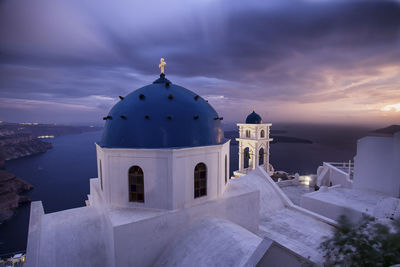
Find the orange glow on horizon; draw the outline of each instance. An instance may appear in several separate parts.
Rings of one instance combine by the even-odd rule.
[[[400,103],[395,104],[387,105],[381,108],[381,111],[391,111],[400,112]]]

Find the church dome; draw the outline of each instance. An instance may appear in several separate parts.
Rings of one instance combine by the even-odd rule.
[[[261,116],[259,114],[255,113],[254,109],[253,112],[247,116],[246,120],[246,124],[261,124],[263,123],[262,120]]]
[[[221,144],[224,138],[220,120],[222,119],[208,102],[188,89],[171,83],[162,72],[159,78],[151,84],[138,89],[123,98],[110,110],[108,116],[104,117],[106,121],[100,146],[104,147],[113,148],[161,148],[184,147],[203,146]]]

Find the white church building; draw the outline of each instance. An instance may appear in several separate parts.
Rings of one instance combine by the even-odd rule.
[[[263,123],[261,116],[254,111],[247,116],[245,123],[238,123],[237,125],[239,129],[239,138],[235,138],[239,143],[239,169],[234,172],[234,178],[243,176],[250,172],[259,166],[266,170],[268,174],[272,174],[273,169],[269,162],[269,154],[270,142],[274,140],[270,136],[270,129],[271,123]]]
[[[162,70],[160,77],[151,84],[138,89],[121,99],[104,118],[105,124],[102,140],[96,144],[98,169],[98,177],[90,180],[90,191],[86,206],[48,214],[44,213],[42,202],[32,202],[29,227],[26,265],[34,267],[93,266],[257,266],[301,266],[305,264],[322,264],[323,258],[318,248],[325,236],[330,236],[337,222],[294,205],[282,192],[269,176],[269,124],[251,121],[240,125],[241,159],[238,172],[244,175],[236,179],[229,179],[229,162],[230,140],[224,138],[221,123],[221,118],[207,101],[195,93],[169,81]],[[246,143],[250,146],[251,172],[245,171],[243,156]]]

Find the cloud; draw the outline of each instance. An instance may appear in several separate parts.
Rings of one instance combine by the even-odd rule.
[[[381,106],[400,100],[400,49],[400,3],[395,1],[302,1],[298,0],[278,1],[200,1],[196,2],[166,1],[143,2],[122,0],[116,3],[103,0],[95,1],[61,1],[37,0],[24,3],[8,0],[0,2],[0,98],[46,101],[63,104],[69,101],[107,110],[112,103],[104,99],[125,95],[131,91],[155,80],[158,72],[157,65],[160,57],[166,58],[168,78],[204,96],[224,96],[224,98],[210,101],[223,116],[233,121],[255,107],[278,119],[295,119],[279,107],[296,107],[304,120],[313,119],[310,113],[310,105],[315,111],[322,106],[330,106],[353,112],[357,109],[362,110],[368,105],[379,111]],[[97,99],[91,96],[100,96],[105,98]],[[232,106],[239,110],[232,112]],[[15,118],[7,113],[8,118]]]
[[[382,111],[391,111],[400,112],[400,103],[395,104],[387,105],[381,108]]]

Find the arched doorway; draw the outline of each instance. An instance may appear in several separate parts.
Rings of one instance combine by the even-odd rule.
[[[250,151],[248,147],[247,146],[244,150],[243,157],[244,155],[244,165],[243,165],[245,169],[249,167],[250,153]]]
[[[259,153],[259,165],[263,165],[264,163],[264,149],[262,148],[260,148]]]

